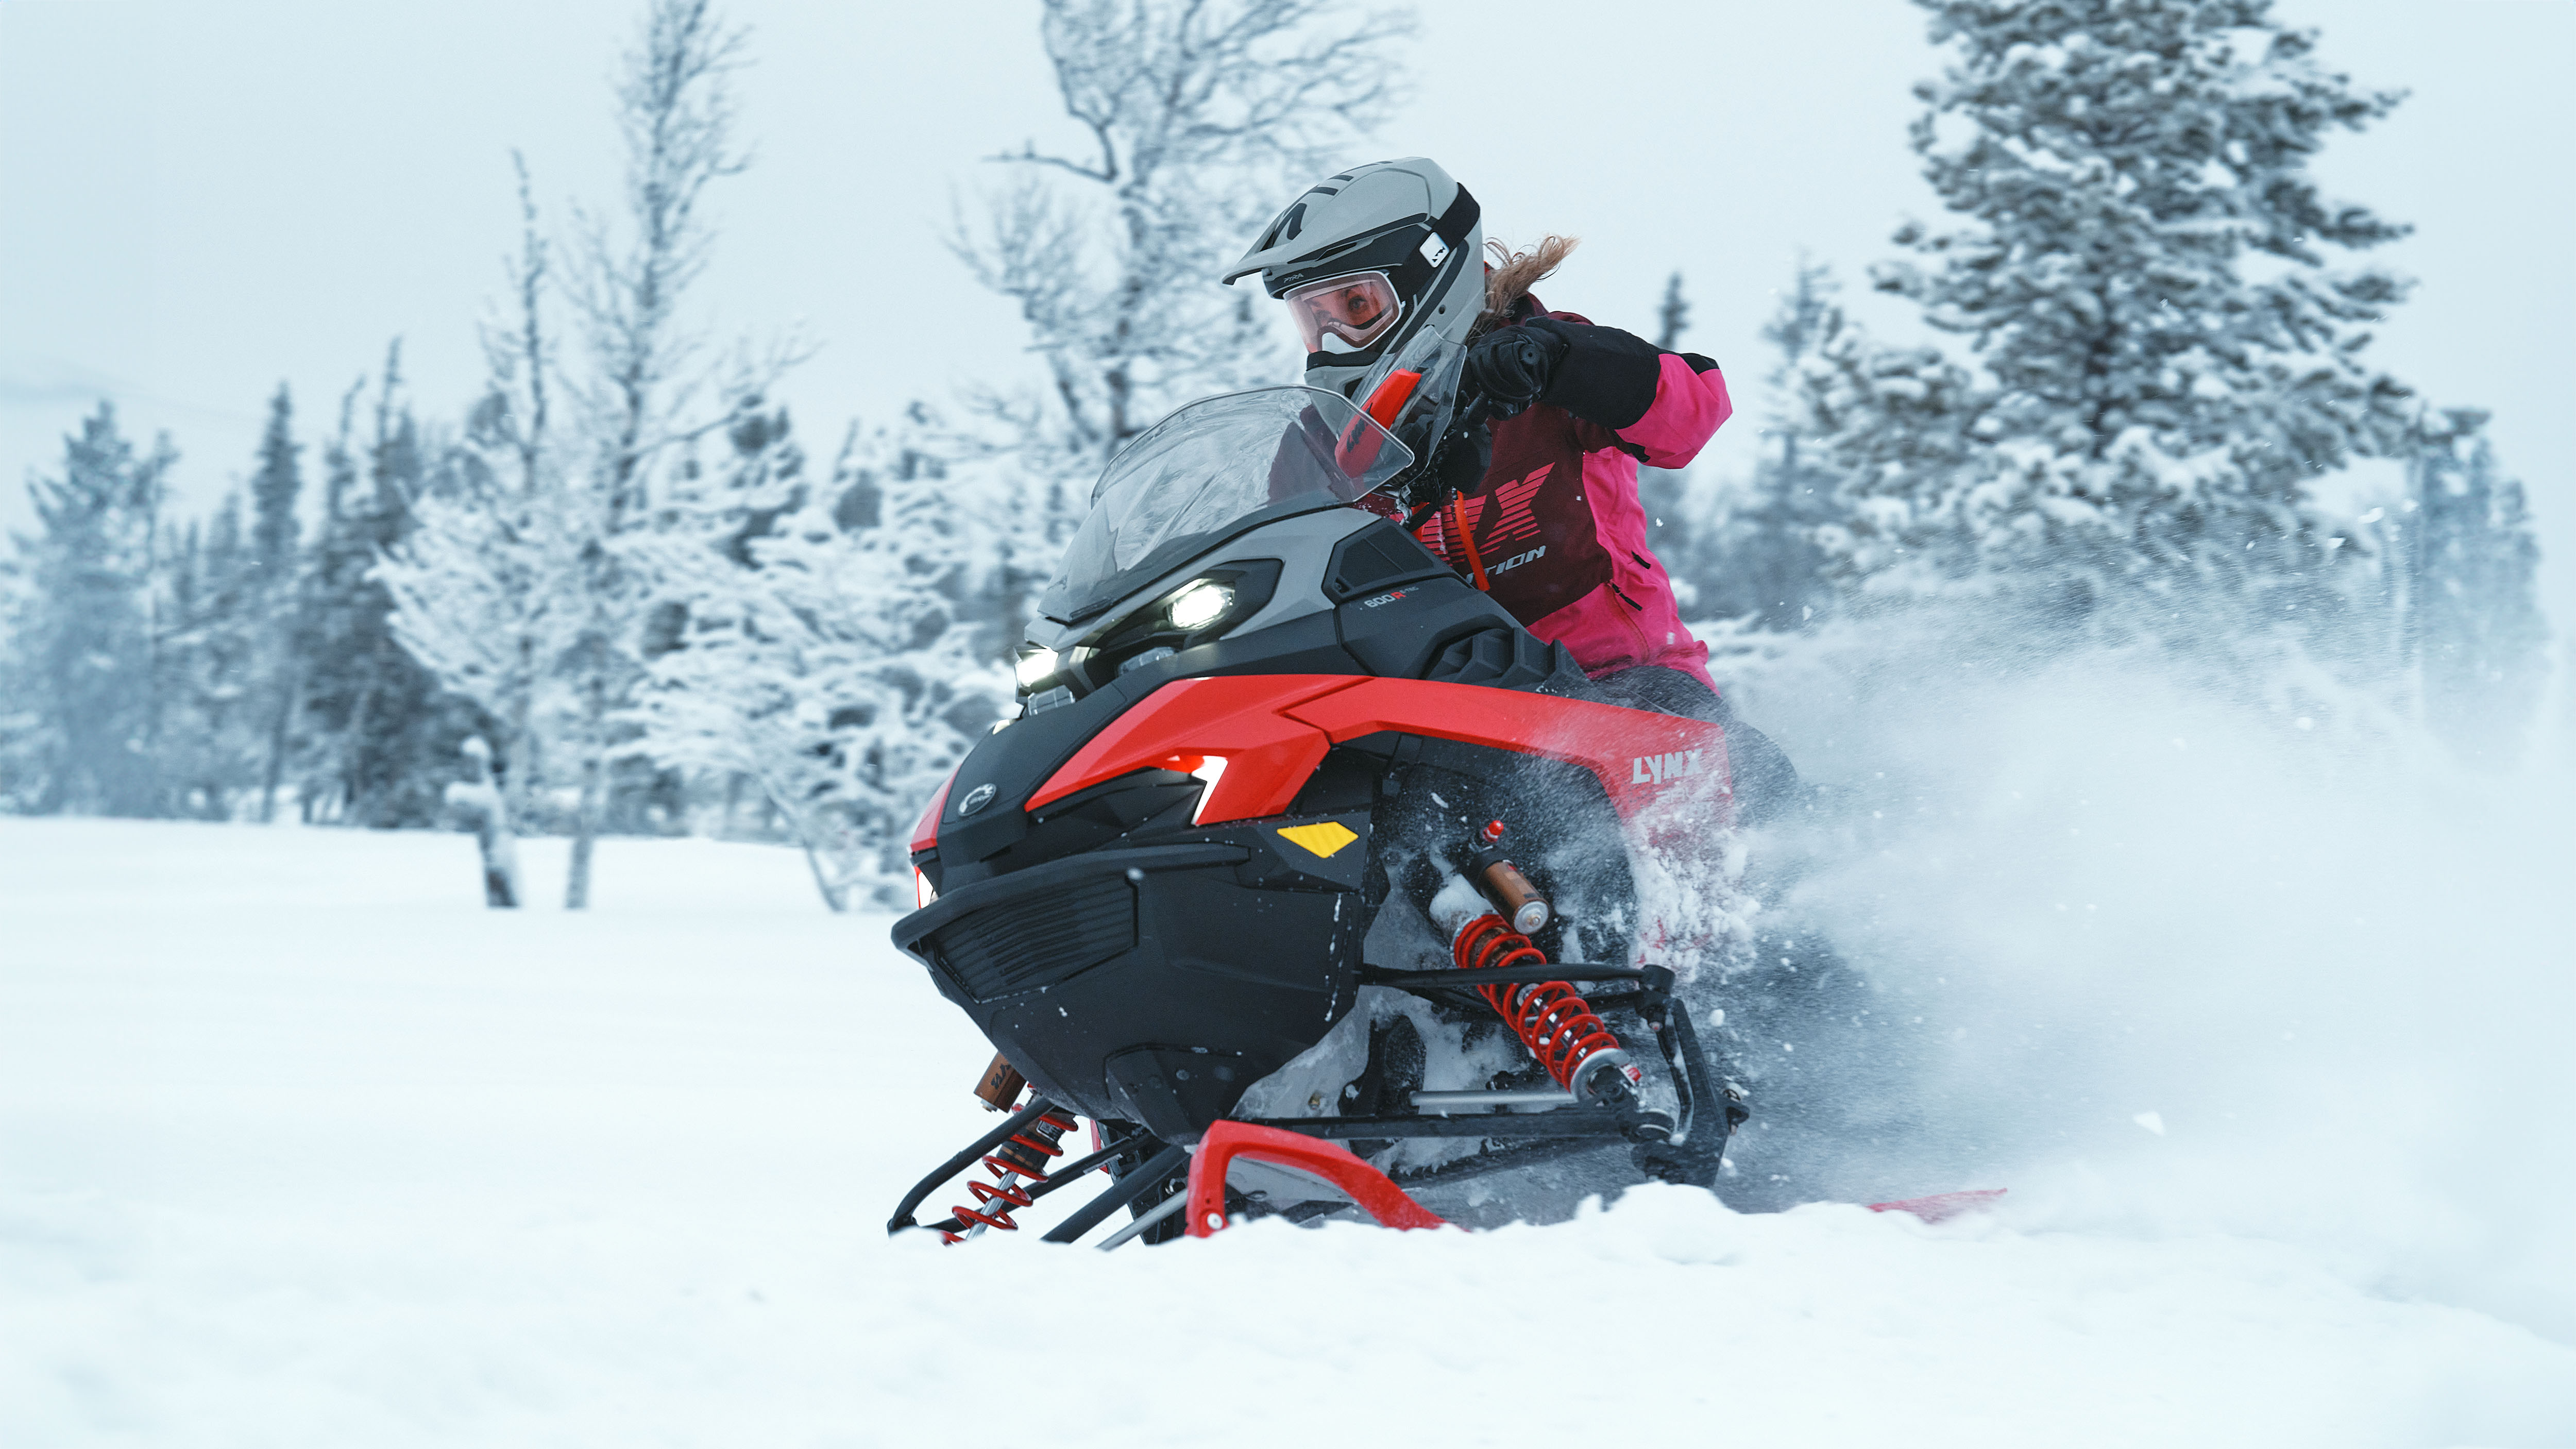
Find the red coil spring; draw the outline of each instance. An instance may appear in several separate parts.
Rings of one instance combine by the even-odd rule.
[[[1560,1086],[1572,1091],[1574,1075],[1595,1052],[1620,1048],[1618,1039],[1566,981],[1552,981],[1534,984],[1495,985],[1476,988]],[[1455,962],[1462,970],[1550,964],[1526,936],[1514,931],[1497,915],[1486,914],[1467,924],[1454,943]]]
[[[972,1224],[1003,1231],[1015,1231],[1018,1226],[1011,1216],[1012,1209],[1031,1206],[1034,1198],[1019,1184],[1008,1180],[1015,1175],[1029,1182],[1046,1181],[1045,1159],[1063,1156],[1061,1137],[1076,1126],[1075,1118],[1060,1109],[1051,1109],[982,1159],[982,1164],[998,1181],[994,1184],[970,1180],[968,1185],[975,1204],[952,1207],[953,1219],[962,1226]],[[960,1232],[942,1231],[943,1242],[954,1244],[963,1240]]]

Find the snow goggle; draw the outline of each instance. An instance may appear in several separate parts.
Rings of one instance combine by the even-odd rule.
[[[1372,272],[1332,278],[1298,287],[1283,297],[1308,353],[1356,351],[1381,337],[1401,315],[1402,299],[1384,273]]]

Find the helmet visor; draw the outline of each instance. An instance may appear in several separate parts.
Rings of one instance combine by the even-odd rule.
[[[1400,296],[1383,273],[1372,272],[1327,279],[1294,289],[1283,297],[1308,353],[1355,351],[1380,338],[1394,324],[1402,310]]]

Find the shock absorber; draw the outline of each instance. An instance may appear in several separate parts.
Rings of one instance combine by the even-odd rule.
[[[1644,1078],[1616,1037],[1565,980],[1483,986],[1476,988],[1553,1079],[1577,1098],[1610,1103],[1625,1101]],[[1527,937],[1488,909],[1480,892],[1453,874],[1430,904],[1433,921],[1452,935],[1454,961],[1462,969],[1547,966],[1546,957]]]
[[[982,1159],[982,1165],[998,1180],[994,1185],[970,1179],[968,1186],[975,1203],[952,1207],[953,1218],[970,1232],[979,1227],[1014,1232],[1018,1226],[1011,1216],[1012,1209],[1029,1207],[1034,1200],[1020,1181],[1035,1183],[1046,1181],[1046,1160],[1062,1156],[1061,1138],[1077,1124],[1070,1114],[1058,1109],[1048,1111]],[[964,1235],[958,1232],[942,1232],[943,1242],[960,1243]]]
[[[1498,818],[1487,823],[1469,843],[1466,859],[1467,875],[1515,931],[1525,935],[1544,929],[1553,914],[1551,905],[1510,858],[1503,845],[1504,822]]]

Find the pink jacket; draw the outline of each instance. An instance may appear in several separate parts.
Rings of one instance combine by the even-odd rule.
[[[1684,627],[1666,571],[1646,545],[1648,523],[1637,487],[1639,463],[1671,469],[1688,465],[1732,411],[1721,371],[1704,356],[1663,352],[1625,332],[1591,326],[1572,313],[1545,314],[1580,326],[1575,346],[1542,401],[1494,427],[1494,460],[1478,489],[1421,521],[1416,533],[1427,546],[1471,577],[1481,562],[1493,597],[1538,638],[1564,644],[1593,677],[1648,663],[1683,670],[1714,686],[1706,670],[1707,649]]]

